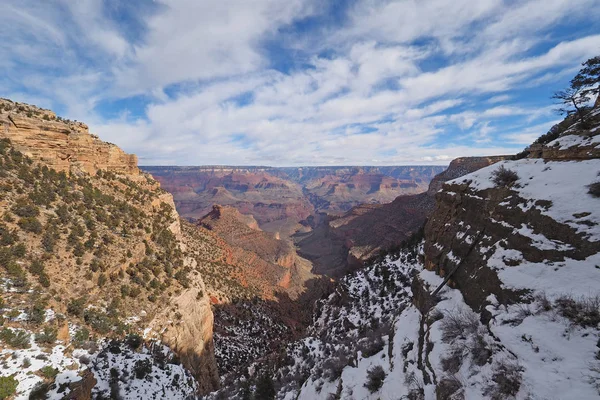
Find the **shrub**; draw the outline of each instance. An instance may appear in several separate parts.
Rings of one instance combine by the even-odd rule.
[[[35,340],[37,343],[48,344],[52,344],[56,342],[57,336],[57,331],[55,328],[49,327],[45,327],[43,331],[44,332],[39,333],[35,335]]]
[[[10,231],[8,227],[4,224],[0,224],[0,245],[5,246],[9,246],[13,244],[18,240],[18,236],[13,232]]]
[[[378,353],[383,349],[385,344],[382,338],[378,335],[376,336],[368,337],[360,341],[357,350],[361,350],[363,357],[370,357]]]
[[[4,328],[0,333],[0,340],[2,340],[12,348],[16,348],[25,349],[30,347],[30,335],[26,331],[18,330],[13,330],[8,328]]]
[[[458,372],[462,364],[464,355],[463,356],[463,351],[462,347],[453,347],[453,348],[449,356],[441,359],[442,369],[447,372],[454,374]]]
[[[470,334],[477,332],[479,322],[475,313],[468,310],[461,310],[459,311],[447,313],[442,320],[441,326],[442,332],[442,339],[447,343],[455,340],[460,337],[465,338]]]
[[[587,186],[588,188],[588,194],[592,195],[592,196],[597,198],[600,197],[600,182],[596,182]]]
[[[379,365],[371,368],[367,371],[367,382],[363,385],[372,393],[377,391],[382,387],[386,374],[383,368]]]
[[[151,359],[146,359],[142,360],[137,360],[134,366],[133,371],[137,379],[143,379],[149,374],[152,372],[152,364],[150,360]]]
[[[68,303],[67,308],[67,313],[71,315],[79,317],[83,316],[86,299],[83,297],[77,299],[73,299]]]
[[[50,280],[49,275],[44,272],[43,272],[38,276],[38,280],[41,286],[45,288],[46,288],[50,287]]]
[[[76,331],[73,337],[73,340],[76,344],[80,344],[84,342],[89,340],[90,334],[88,329],[84,327],[82,327],[82,328]]]
[[[29,400],[44,400],[48,398],[48,392],[50,391],[52,383],[48,382],[38,382],[33,388],[30,393],[29,396]]]
[[[37,218],[33,217],[25,217],[19,219],[18,224],[21,228],[22,229],[26,231],[31,232],[38,234],[42,232],[42,225]]]
[[[18,381],[12,376],[6,377],[0,377],[0,399],[5,399],[11,396],[16,393],[16,389],[18,385]]]
[[[47,365],[47,366],[42,367],[39,371],[42,376],[48,379],[54,379],[58,373],[58,369],[52,367]]]
[[[29,269],[31,273],[35,275],[39,275],[43,273],[44,271],[44,266],[41,260],[39,259],[34,259],[31,264]]]
[[[484,395],[490,396],[491,399],[496,400],[504,399],[515,396],[519,391],[522,379],[521,374],[523,370],[517,363],[505,360],[496,365],[494,368],[492,378],[496,385],[488,388],[484,391]]]
[[[350,359],[345,353],[342,349],[339,349],[333,356],[329,357],[324,361],[323,366],[323,376],[331,382],[335,380],[340,377],[342,373],[344,368],[349,365]]]
[[[27,251],[26,247],[23,243],[19,243],[11,247],[11,251],[14,257],[18,258],[22,258],[26,255]]]
[[[93,329],[99,333],[103,334],[107,334],[111,329],[113,325],[110,318],[105,314],[99,311],[91,309],[87,309],[84,313],[84,319],[87,324]]]
[[[38,207],[34,204],[30,202],[27,198],[18,198],[16,203],[11,209],[13,213],[20,217],[35,217],[39,216],[40,212]]]
[[[436,395],[438,399],[451,399],[453,394],[457,392],[462,388],[462,384],[457,378],[453,377],[444,377],[438,384],[436,390]]]
[[[583,296],[579,298],[575,298],[571,296],[563,296],[556,300],[556,305],[561,315],[569,319],[576,324],[586,327],[594,327],[600,324],[600,296],[596,295],[597,296],[587,297]]]
[[[276,394],[272,378],[267,372],[259,378],[256,384],[255,398],[260,399],[269,400],[274,399]]]
[[[125,342],[132,350],[136,350],[140,347],[143,342],[143,340],[141,336],[136,334],[131,334],[126,337]]]
[[[105,274],[104,273],[100,273],[98,277],[98,281],[97,282],[98,287],[102,287],[106,284],[107,280],[107,278]]]
[[[498,169],[492,172],[492,180],[494,184],[498,186],[509,187],[513,185],[519,178],[516,172],[513,171],[504,167],[502,164]]]

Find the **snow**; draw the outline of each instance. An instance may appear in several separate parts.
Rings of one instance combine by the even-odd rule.
[[[49,352],[45,349],[40,347],[34,340],[34,335],[30,336],[30,348],[26,349],[5,349],[0,352],[0,357],[3,361],[0,371],[0,376],[13,376],[19,383],[17,387],[17,394],[14,400],[25,400],[29,398],[29,392],[34,388],[37,383],[42,382],[42,378],[34,374],[42,368],[48,366],[61,370],[71,366],[74,369],[66,372],[70,374],[76,374],[80,369],[79,363],[73,358],[65,354],[65,346],[60,344],[53,347]],[[65,394],[57,395],[49,398],[61,399]],[[57,379],[63,379],[63,372],[57,376]],[[25,360],[28,360],[29,366],[24,365]]]
[[[523,392],[529,392],[532,399],[549,400],[572,399],[589,399],[598,398],[599,394],[590,382],[592,372],[590,368],[595,358],[594,352],[590,350],[596,348],[597,336],[597,330],[570,326],[569,321],[552,313],[544,313],[527,317],[516,327],[502,321],[514,318],[515,313],[499,312],[495,316],[495,323],[491,325],[491,330],[511,352],[519,355],[519,362],[523,369]]]
[[[559,147],[560,150],[566,150],[573,147],[582,147],[587,146],[596,145],[597,148],[600,143],[600,135],[589,137],[578,135],[567,135],[558,138],[551,142],[546,145],[549,147]],[[594,131],[599,128],[597,127],[591,131]]]
[[[103,392],[106,398],[110,397],[111,368],[115,368],[120,373],[117,385],[122,399],[136,399],[159,398],[182,399],[187,398],[196,392],[197,384],[191,375],[181,365],[173,363],[174,355],[167,347],[157,342],[152,342],[149,346],[143,345],[137,352],[122,342],[115,345],[108,341],[101,341],[94,344],[101,349],[98,353],[78,348],[73,348],[73,344],[67,346],[59,341],[50,347],[44,347],[35,342],[34,332],[27,331],[30,335],[29,349],[3,349],[0,353],[0,376],[13,376],[18,382],[15,400],[26,400],[34,387],[43,380],[39,371],[46,366],[58,370],[54,384],[47,395],[47,399],[63,399],[69,392],[68,388],[61,388],[61,384],[73,383],[81,380],[81,373],[90,367],[97,381],[94,391],[96,395]],[[135,374],[136,361],[146,361],[150,363],[151,372],[143,378],[138,378]],[[69,330],[73,335],[78,329],[73,324]],[[86,365],[80,361],[84,356],[90,360]],[[54,315],[51,310],[46,310],[46,316]]]
[[[558,241],[548,239],[544,235],[533,232],[531,228],[525,224],[523,224],[520,229],[517,229],[512,232],[517,233],[532,239],[532,245],[537,248],[541,250],[552,250],[565,251],[573,249],[572,245],[565,244]]]
[[[481,191],[492,188],[496,185],[492,181],[492,173],[502,166],[517,173],[519,177],[517,184],[510,188],[527,203],[520,206],[525,212],[533,208],[538,208],[542,214],[550,217],[559,222],[571,226],[576,232],[585,234],[590,241],[600,241],[600,200],[587,193],[587,186],[600,180],[600,159],[577,161],[552,161],[546,162],[540,159],[523,159],[514,161],[510,160],[500,162],[467,175],[448,182],[448,184],[459,184],[468,183],[473,190]],[[550,201],[549,207],[539,207],[534,204],[540,200]],[[591,213],[581,219],[574,216],[584,213]]]

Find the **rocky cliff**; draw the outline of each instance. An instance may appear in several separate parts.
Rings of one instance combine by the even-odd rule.
[[[426,225],[425,266],[443,276],[452,274],[448,284],[460,289],[469,305],[480,312],[486,307],[488,296],[493,295],[502,303],[513,302],[536,285],[528,275],[540,274],[561,275],[598,253],[600,249],[598,238],[598,201],[588,191],[588,187],[598,181],[600,150],[600,136],[595,128],[582,130],[575,125],[558,138],[546,144],[529,147],[529,158],[518,160],[506,160],[461,178],[446,182],[436,197],[436,208]],[[509,272],[512,277],[520,275],[521,282],[503,279]],[[599,111],[590,113],[590,118],[595,118]]]
[[[67,371],[62,361],[17,368],[19,383],[17,390],[24,397],[41,378],[34,368],[56,368],[56,381],[76,383],[88,370],[93,372],[97,383],[92,389],[94,396],[118,395],[119,390],[124,396],[136,387],[135,379],[146,381],[146,374],[132,374],[137,358],[129,356],[116,370],[123,370],[121,381],[130,380],[130,384],[109,390],[110,371],[98,367],[109,336],[116,340],[134,340],[137,344],[141,338],[125,339],[125,332],[144,336],[150,354],[161,342],[171,347],[160,355],[154,353],[148,368],[165,371],[166,376],[175,374],[164,362],[177,356],[183,365],[176,373],[186,384],[169,381],[168,386],[184,397],[197,392],[206,393],[218,386],[218,379],[213,350],[212,328],[213,316],[201,273],[211,261],[205,254],[221,251],[211,243],[197,249],[196,232],[183,232],[171,195],[162,190],[155,180],[138,170],[135,158],[87,133],[86,125],[62,120],[49,111],[2,100],[0,114],[4,127],[0,132],[0,210],[3,220],[0,224],[0,289],[0,309],[10,315],[0,336],[0,352],[3,356],[19,348],[30,349],[20,355],[26,360],[39,343],[34,338],[47,333],[46,347],[62,353],[70,343],[70,350],[90,345],[101,350],[88,352],[94,367],[78,362]],[[30,338],[33,344],[16,343],[10,339],[19,332]],[[51,379],[45,389],[49,393],[59,386]],[[152,396],[153,386],[146,382],[146,394]]]
[[[81,171],[94,175],[99,169],[130,175],[138,175],[137,156],[124,153],[117,145],[104,142],[89,132],[88,127],[84,123],[62,119],[56,116],[52,111],[21,103],[15,103],[6,99],[0,99],[0,128],[2,136],[10,139],[14,146],[28,156],[59,171]]]
[[[304,291],[304,283],[309,279],[314,277],[310,272],[310,264],[297,255],[294,247],[288,240],[280,239],[273,233],[262,231],[252,216],[244,215],[233,207],[215,205],[212,211],[198,221],[198,225],[218,234],[229,246],[232,264],[240,266],[240,279],[266,299],[273,299],[277,291],[284,291],[293,297]]]

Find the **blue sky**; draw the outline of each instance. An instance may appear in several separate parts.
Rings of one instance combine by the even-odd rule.
[[[0,40],[0,96],[53,109],[63,116],[87,122],[91,131],[137,155],[144,165],[190,165],[213,164],[258,165],[361,165],[444,164],[459,156],[516,153],[560,120],[549,97],[554,91],[564,88],[584,60],[600,54],[600,8],[595,0],[350,0],[158,0],[154,1],[104,0],[4,0]]]

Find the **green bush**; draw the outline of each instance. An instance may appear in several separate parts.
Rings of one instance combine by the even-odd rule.
[[[18,237],[15,232],[10,231],[6,225],[4,224],[0,224],[0,245],[3,246],[9,246],[14,244],[18,239]]]
[[[0,333],[0,340],[2,340],[8,345],[13,348],[25,349],[30,347],[30,335],[26,331],[18,330],[13,330],[8,328],[4,328]]]
[[[74,335],[73,340],[76,344],[80,344],[84,342],[89,340],[90,337],[90,333],[88,329],[84,327],[83,327],[76,331]]]
[[[35,335],[35,340],[37,343],[48,344],[52,344],[56,342],[57,338],[57,332],[56,328],[50,327],[45,327],[42,332]]]
[[[23,258],[26,254],[27,250],[25,245],[23,243],[19,243],[11,247],[11,251],[14,257],[19,258]]]
[[[31,232],[38,234],[42,232],[42,226],[38,219],[34,217],[24,217],[24,218],[19,219],[18,224],[21,228],[22,229],[26,231]]]
[[[42,367],[39,371],[42,376],[48,379],[54,379],[58,373],[58,369],[52,367],[47,365],[47,366]]]
[[[14,377],[10,376],[6,377],[0,377],[0,399],[5,399],[15,394],[16,393],[16,389],[18,385],[18,381]]]
[[[68,303],[67,308],[67,313],[74,316],[81,317],[82,317],[84,312],[86,300],[84,297],[79,297],[81,298],[73,299]]]
[[[508,187],[512,186],[519,178],[516,172],[505,168],[503,164],[498,169],[492,172],[492,180],[497,186],[501,186]]]
[[[28,199],[26,198],[18,198],[16,203],[11,209],[13,213],[20,217],[37,217],[40,213],[39,208]]]

